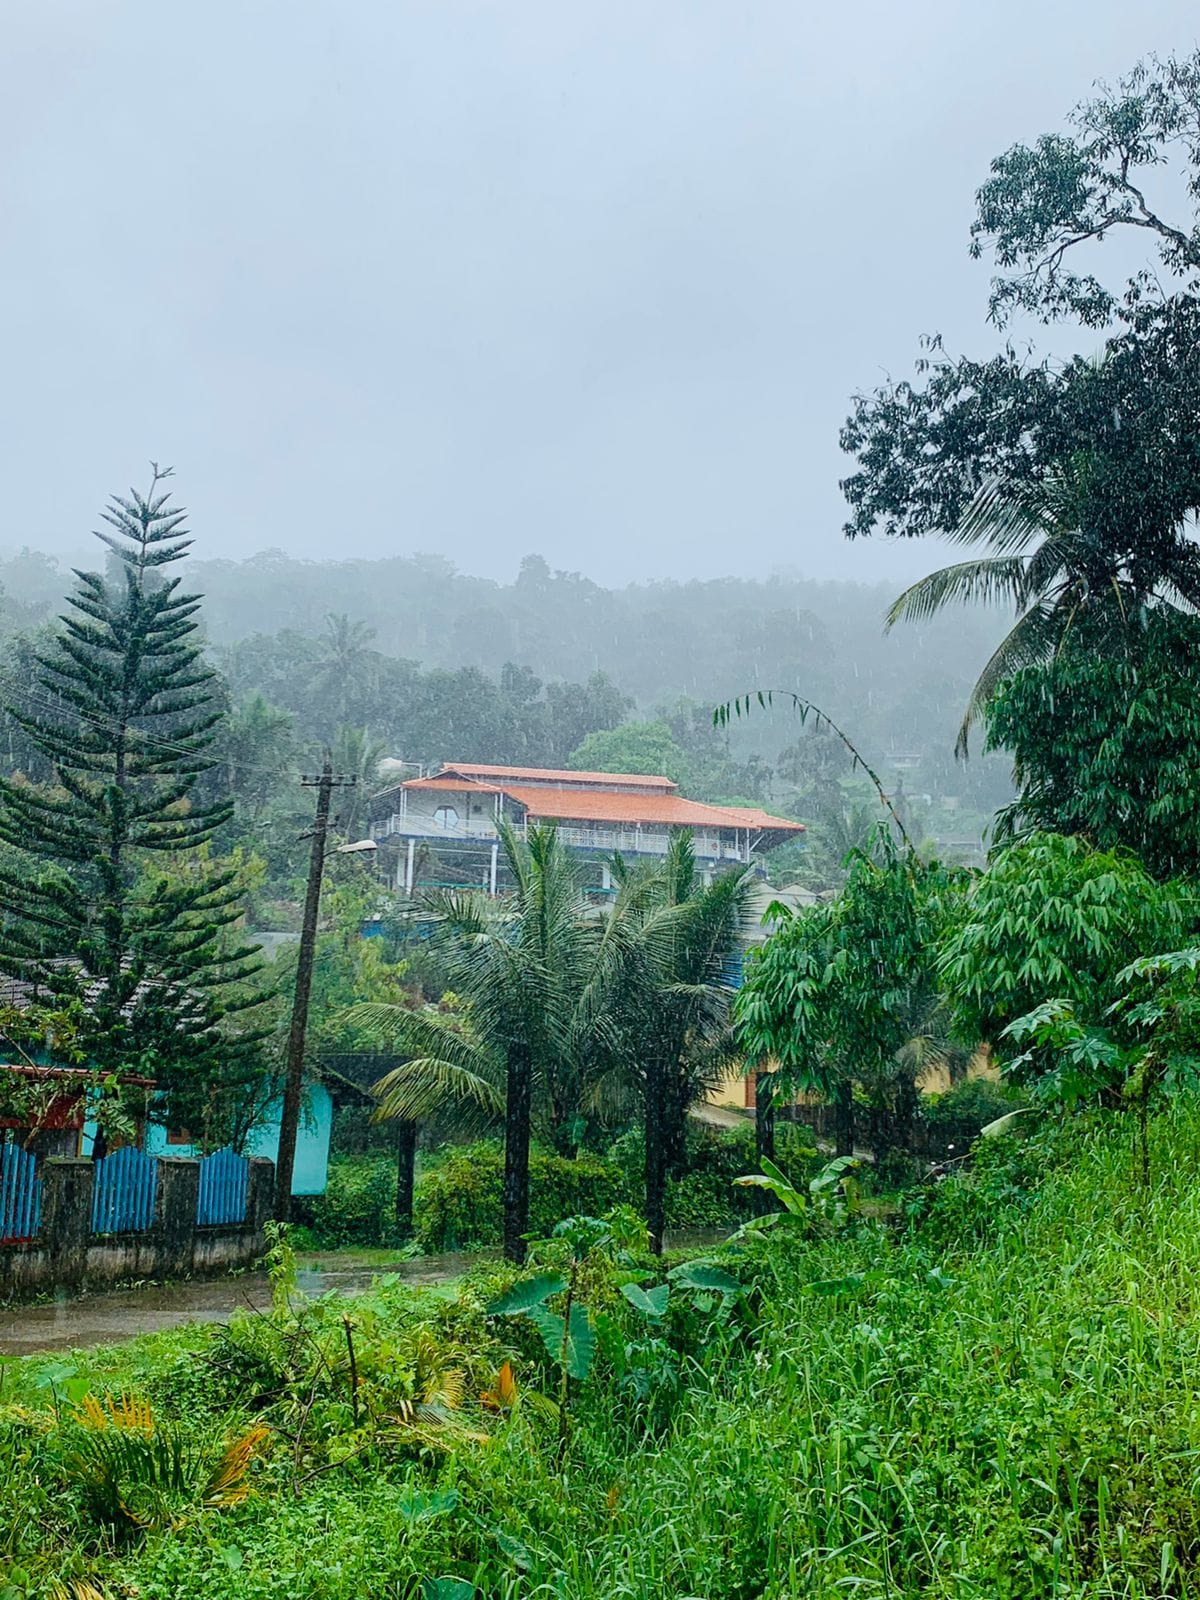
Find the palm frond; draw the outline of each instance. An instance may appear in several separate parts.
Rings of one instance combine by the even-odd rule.
[[[1026,590],[1026,558],[1018,556],[987,557],[951,565],[934,572],[910,586],[893,602],[886,615],[884,631],[889,631],[899,623],[926,620],[951,604],[971,604],[1022,603]]]
[[[956,754],[965,757],[968,751],[970,731],[1003,680],[1025,667],[1042,663],[1053,655],[1061,632],[1061,623],[1053,606],[1047,603],[1039,603],[1026,612],[1003,639],[985,665],[972,690],[956,740]]]
[[[472,1071],[461,1063],[437,1057],[416,1058],[393,1069],[371,1086],[371,1092],[378,1102],[373,1120],[388,1121],[424,1121],[445,1108],[448,1103],[457,1103],[480,1113],[488,1120],[503,1115],[505,1103],[503,1088],[495,1079]]]

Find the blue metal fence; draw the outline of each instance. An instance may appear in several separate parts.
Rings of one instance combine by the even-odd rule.
[[[92,1232],[101,1234],[144,1231],[154,1225],[159,1162],[133,1146],[124,1146],[95,1162],[92,1217]]]
[[[35,1158],[15,1143],[2,1143],[0,1147],[0,1243],[11,1243],[31,1239],[37,1234],[40,1223],[41,1201],[41,1182],[37,1176]]]
[[[247,1158],[236,1153],[229,1146],[201,1159],[196,1223],[200,1225],[238,1224],[245,1220],[248,1200],[249,1162]]]

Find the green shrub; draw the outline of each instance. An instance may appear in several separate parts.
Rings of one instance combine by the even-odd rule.
[[[325,1194],[308,1198],[297,1210],[297,1221],[307,1229],[312,1244],[317,1248],[334,1249],[356,1246],[386,1246],[400,1242],[395,1220],[396,1160],[383,1156],[340,1156],[330,1160]]]
[[[668,1228],[677,1231],[710,1230],[733,1226],[758,1213],[756,1191],[735,1187],[735,1179],[757,1170],[755,1130],[751,1123],[727,1130],[692,1122],[687,1133],[685,1172],[667,1177],[666,1214]],[[642,1130],[635,1128],[620,1136],[609,1149],[609,1158],[620,1167],[633,1202],[639,1204],[644,1188],[644,1147]],[[776,1132],[777,1156],[793,1177],[800,1178],[807,1173],[812,1134],[803,1126],[779,1123]]]
[[[424,1251],[441,1252],[494,1246],[500,1244],[504,1155],[498,1143],[486,1141],[456,1149],[434,1169],[424,1173],[417,1182],[414,1204],[415,1238]],[[630,1198],[624,1175],[617,1165],[585,1153],[571,1159],[535,1146],[530,1155],[530,1232],[547,1235],[558,1221],[576,1214],[600,1214]]]
[[[982,1127],[1024,1102],[1006,1083],[983,1077],[976,1077],[962,1081],[944,1093],[927,1097],[922,1103],[921,1114],[925,1122],[936,1127],[951,1124],[972,1127],[976,1135]]]

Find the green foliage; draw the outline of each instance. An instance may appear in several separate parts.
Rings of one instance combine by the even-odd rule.
[[[851,864],[845,886],[835,901],[795,912],[784,920],[747,962],[746,981],[735,1002],[739,1038],[750,1062],[770,1061],[782,1092],[801,1090],[837,1100],[848,1119],[852,1084],[863,1084],[892,1115],[895,1143],[905,1143],[917,1110],[915,1082],[921,1070],[947,1060],[950,1050],[935,968],[936,940],[956,912],[962,891],[961,875],[896,850],[885,836],[879,836],[876,857],[860,853]]]
[[[338,1157],[331,1159],[324,1193],[305,1200],[300,1215],[318,1249],[336,1249],[354,1246],[379,1246],[400,1243],[396,1222],[397,1171],[395,1157],[369,1156],[365,1157]]]
[[[53,1579],[154,1600],[356,1600],[364,1594],[421,1596],[451,1582],[489,1597],[551,1592],[570,1600],[685,1600],[689,1595],[927,1597],[931,1600],[1152,1600],[1189,1594],[1200,1525],[1195,1496],[1195,1381],[1200,1334],[1190,1310],[1200,1292],[1200,1106],[1184,1094],[1150,1126],[1156,1184],[1139,1188],[1135,1131],[1126,1117],[1044,1118],[1030,1136],[984,1141],[970,1167],[927,1187],[908,1228],[856,1225],[816,1239],[776,1231],[661,1278],[630,1244],[603,1245],[589,1218],[538,1247],[537,1271],[566,1279],[572,1256],[596,1344],[586,1380],[573,1379],[570,1448],[559,1456],[557,1412],[535,1402],[536,1386],[555,1366],[529,1317],[484,1315],[516,1279],[507,1265],[467,1279],[455,1296],[417,1294],[385,1281],[356,1301],[332,1297],[270,1317],[243,1316],[230,1330],[187,1329],[77,1359],[11,1363],[0,1400],[0,1572],[23,1600],[43,1600]],[[99,1533],[80,1494],[65,1492],[52,1450],[59,1424],[43,1373],[108,1394],[176,1382],[185,1362],[210,1385],[210,1405],[188,1409],[177,1423],[190,1450],[224,1436],[212,1405],[230,1410],[229,1434],[248,1426],[247,1409],[275,1433],[274,1448],[252,1472],[254,1493],[222,1511],[190,1508],[182,1522],[116,1550]],[[345,1319],[352,1323],[359,1381],[352,1390]],[[462,1373],[458,1409],[434,1398]],[[440,1409],[443,1421],[420,1422],[417,1406]],[[562,1318],[562,1289],[546,1308]]]
[[[34,983],[59,1004],[75,1003],[79,1050],[105,1072],[141,1067],[168,1091],[176,1117],[197,1123],[222,1083],[232,1095],[257,1068],[258,1032],[233,1023],[261,997],[243,986],[258,964],[254,950],[231,931],[244,911],[239,863],[216,865],[201,855],[231,813],[226,800],[205,801],[200,782],[214,764],[212,748],[223,715],[214,674],[203,662],[198,632],[199,597],[182,593],[167,568],[183,558],[191,541],[156,469],[148,494],[113,499],[103,518],[116,532],[98,534],[110,557],[111,576],[83,572],[59,629],[35,655],[35,672],[10,715],[54,769],[50,782],[34,785],[17,776],[0,778],[0,841],[16,854],[0,868],[0,957],[7,972]]]
[[[414,1208],[415,1238],[423,1251],[438,1252],[494,1246],[501,1243],[501,1195],[504,1165],[502,1150],[491,1142],[457,1148],[435,1168],[422,1174],[417,1181]],[[530,1154],[530,1231],[539,1236],[548,1235],[560,1220],[585,1210],[602,1211],[632,1197],[619,1167],[583,1152],[570,1159],[535,1145]]]
[[[951,358],[930,339],[913,382],[890,383],[856,400],[841,439],[858,466],[842,486],[852,509],[847,534],[938,535],[963,543],[984,543],[990,554],[935,573],[897,601],[896,614],[925,617],[954,599],[1015,603],[1017,622],[978,682],[968,718],[1012,671],[1048,664],[1067,633],[1083,619],[1116,651],[1141,627],[1148,606],[1194,607],[1200,595],[1200,558],[1188,527],[1200,504],[1198,401],[1200,394],[1200,233],[1195,182],[1181,193],[1187,214],[1172,221],[1145,200],[1140,171],[1182,158],[1194,179],[1200,152],[1195,111],[1200,53],[1183,59],[1145,63],[1074,113],[1074,130],[1015,147],[992,162],[992,175],[979,191],[972,253],[992,249],[1000,275],[993,283],[991,314],[1000,323],[1013,311],[1031,312],[1048,322],[1065,315],[1108,333],[1099,355],[1040,361],[1012,344],[986,361]],[[1124,228],[1160,254],[1154,269],[1136,270],[1121,293],[1072,268],[1080,252]]]
[[[1082,839],[1040,833],[997,853],[988,870],[973,882],[963,919],[945,940],[939,963],[940,974],[967,1040],[989,1039],[1009,1061],[1017,1052],[1003,1031],[1050,999],[1068,1002],[1081,1022],[1103,1023],[1119,994],[1118,975],[1136,956],[1171,947],[1190,912],[1190,901],[1177,884],[1159,885],[1133,856],[1093,850]]]
[[[569,756],[567,764],[573,770],[665,775],[685,790],[689,789],[690,771],[686,752],[677,745],[667,724],[659,721],[626,723],[618,727],[591,733]]]
[[[935,1128],[946,1127],[978,1133],[985,1125],[1015,1108],[1020,1102],[1010,1085],[986,1077],[967,1078],[945,1092],[922,1097],[921,1119]]]
[[[1049,661],[1022,669],[997,689],[988,710],[988,747],[1012,750],[1020,796],[1001,816],[997,836],[1010,837],[1032,829],[1082,835],[1102,850],[1130,849],[1158,878],[1196,874],[1200,866],[1200,819],[1195,802],[1194,776],[1200,764],[1200,622],[1193,616],[1158,609],[1139,616],[1119,649],[1108,648],[1085,628]]]

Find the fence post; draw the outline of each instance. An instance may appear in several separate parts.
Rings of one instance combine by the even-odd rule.
[[[160,1271],[164,1277],[183,1277],[193,1272],[197,1206],[200,1176],[200,1162],[198,1158],[159,1157],[159,1170],[157,1226],[160,1240]]]
[[[245,1223],[265,1249],[265,1223],[271,1219],[274,1203],[275,1165],[270,1159],[252,1156],[249,1160],[249,1172]]]
[[[41,1225],[36,1243],[46,1251],[53,1266],[53,1280],[56,1287],[80,1287],[86,1279],[93,1204],[94,1164],[89,1158],[51,1157],[43,1161],[41,1170],[42,1192]]]

